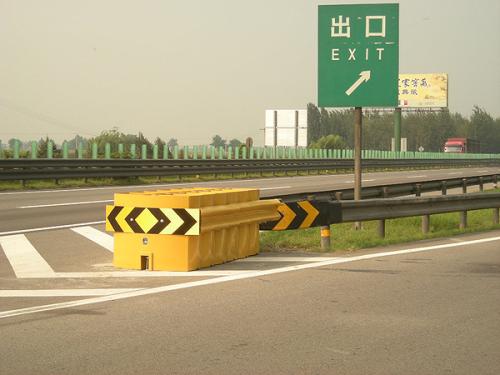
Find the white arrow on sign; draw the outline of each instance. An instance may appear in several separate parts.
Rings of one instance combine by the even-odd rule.
[[[367,81],[370,79],[371,75],[371,71],[363,71],[358,75],[360,76],[358,80],[348,89],[345,92],[349,97],[362,83]]]

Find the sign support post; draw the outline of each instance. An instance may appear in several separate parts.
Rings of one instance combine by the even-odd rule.
[[[354,198],[356,201],[362,198],[361,194],[362,188],[362,147],[362,107],[355,107],[354,116]],[[355,229],[361,229],[361,222],[355,222]]]
[[[394,113],[394,151],[399,152],[401,151],[401,120],[402,116],[401,109],[400,107],[396,107]]]

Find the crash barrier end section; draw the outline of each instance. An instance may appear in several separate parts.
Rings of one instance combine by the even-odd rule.
[[[258,189],[183,188],[142,192],[120,193],[115,194],[114,205],[106,208],[106,230],[114,233],[114,265],[120,268],[177,271],[188,271],[206,267],[257,254],[259,250],[259,224],[264,221],[277,219],[278,200],[260,201]]]
[[[281,203],[278,207],[279,216],[278,220],[263,223],[259,226],[261,230],[271,230],[275,231],[295,229],[302,229],[312,227],[324,226],[342,222],[342,210],[341,203],[337,201],[305,200],[299,200],[301,201],[285,202]]]

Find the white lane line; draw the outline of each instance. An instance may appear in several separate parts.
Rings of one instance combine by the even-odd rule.
[[[406,178],[410,179],[413,178],[425,178],[428,176],[426,175],[417,175],[413,176],[407,176]]]
[[[185,271],[187,272],[179,271],[112,271],[90,272],[58,272],[50,277],[61,278],[123,278],[154,277],[207,277],[224,276],[255,272],[255,270],[198,270],[196,271]]]
[[[114,241],[113,236],[107,234],[92,227],[88,226],[83,227],[71,228],[72,231],[79,234],[84,237],[90,240],[103,247],[109,251],[114,253]]]
[[[64,203],[50,204],[36,205],[26,206],[22,206],[16,208],[22,209],[37,208],[54,207],[63,206],[82,205],[89,204],[106,203],[113,202],[113,200],[97,200],[96,201],[92,201],[72,202]]]
[[[259,188],[259,190],[267,190],[284,189],[288,189],[292,187],[290,186],[281,186],[279,187],[267,187]]]
[[[492,237],[483,239],[467,241],[460,243],[452,243],[409,249],[388,252],[384,252],[344,258],[337,258],[321,262],[317,262],[267,270],[251,272],[196,281],[163,286],[130,292],[126,292],[114,295],[90,298],[81,300],[51,304],[18,309],[0,312],[0,319],[10,317],[60,309],[87,305],[124,299],[134,297],[149,295],[165,292],[221,283],[238,280],[254,278],[269,275],[332,265],[372,259],[383,257],[405,254],[422,252],[450,248],[472,245],[496,241],[500,241],[500,237]]]
[[[376,179],[363,179],[362,182],[369,182],[376,181]],[[349,184],[355,183],[354,182],[354,180],[346,180],[348,181],[344,181],[344,183]]]
[[[106,222],[104,221],[95,221],[93,222],[89,222],[70,224],[56,226],[44,227],[33,228],[18,230],[2,232],[0,232],[0,237],[2,236],[18,234],[28,233],[49,230],[64,229],[92,225],[104,224]]]
[[[449,172],[446,174],[451,175],[455,175],[462,174],[462,172]]]
[[[141,288],[112,288],[108,289],[63,289],[17,290],[0,290],[0,298],[25,297],[69,297],[92,296],[104,296],[121,293],[141,290]]]
[[[255,256],[237,260],[233,261],[232,263],[247,262],[317,262],[334,259],[334,257],[293,257],[271,256]]]
[[[13,270],[18,278],[33,277],[38,277],[42,276],[47,277],[54,277],[55,273],[51,267],[32,245],[24,235],[14,235],[8,236],[0,237],[0,244],[7,258],[11,265]]]

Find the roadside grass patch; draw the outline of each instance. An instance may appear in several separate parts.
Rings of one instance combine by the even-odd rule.
[[[459,212],[453,213],[430,215],[430,232],[424,235],[421,230],[421,217],[414,217],[386,220],[386,238],[378,238],[377,229],[378,221],[363,222],[363,229],[359,231],[355,230],[353,223],[336,224],[331,226],[331,248],[327,250],[320,249],[320,228],[284,231],[266,231],[261,233],[261,251],[283,251],[296,250],[320,252],[349,251],[373,247],[410,242],[426,239],[448,237],[460,234],[478,232],[499,229],[500,225],[493,225],[493,209],[468,211],[468,227],[464,230],[459,230]]]

